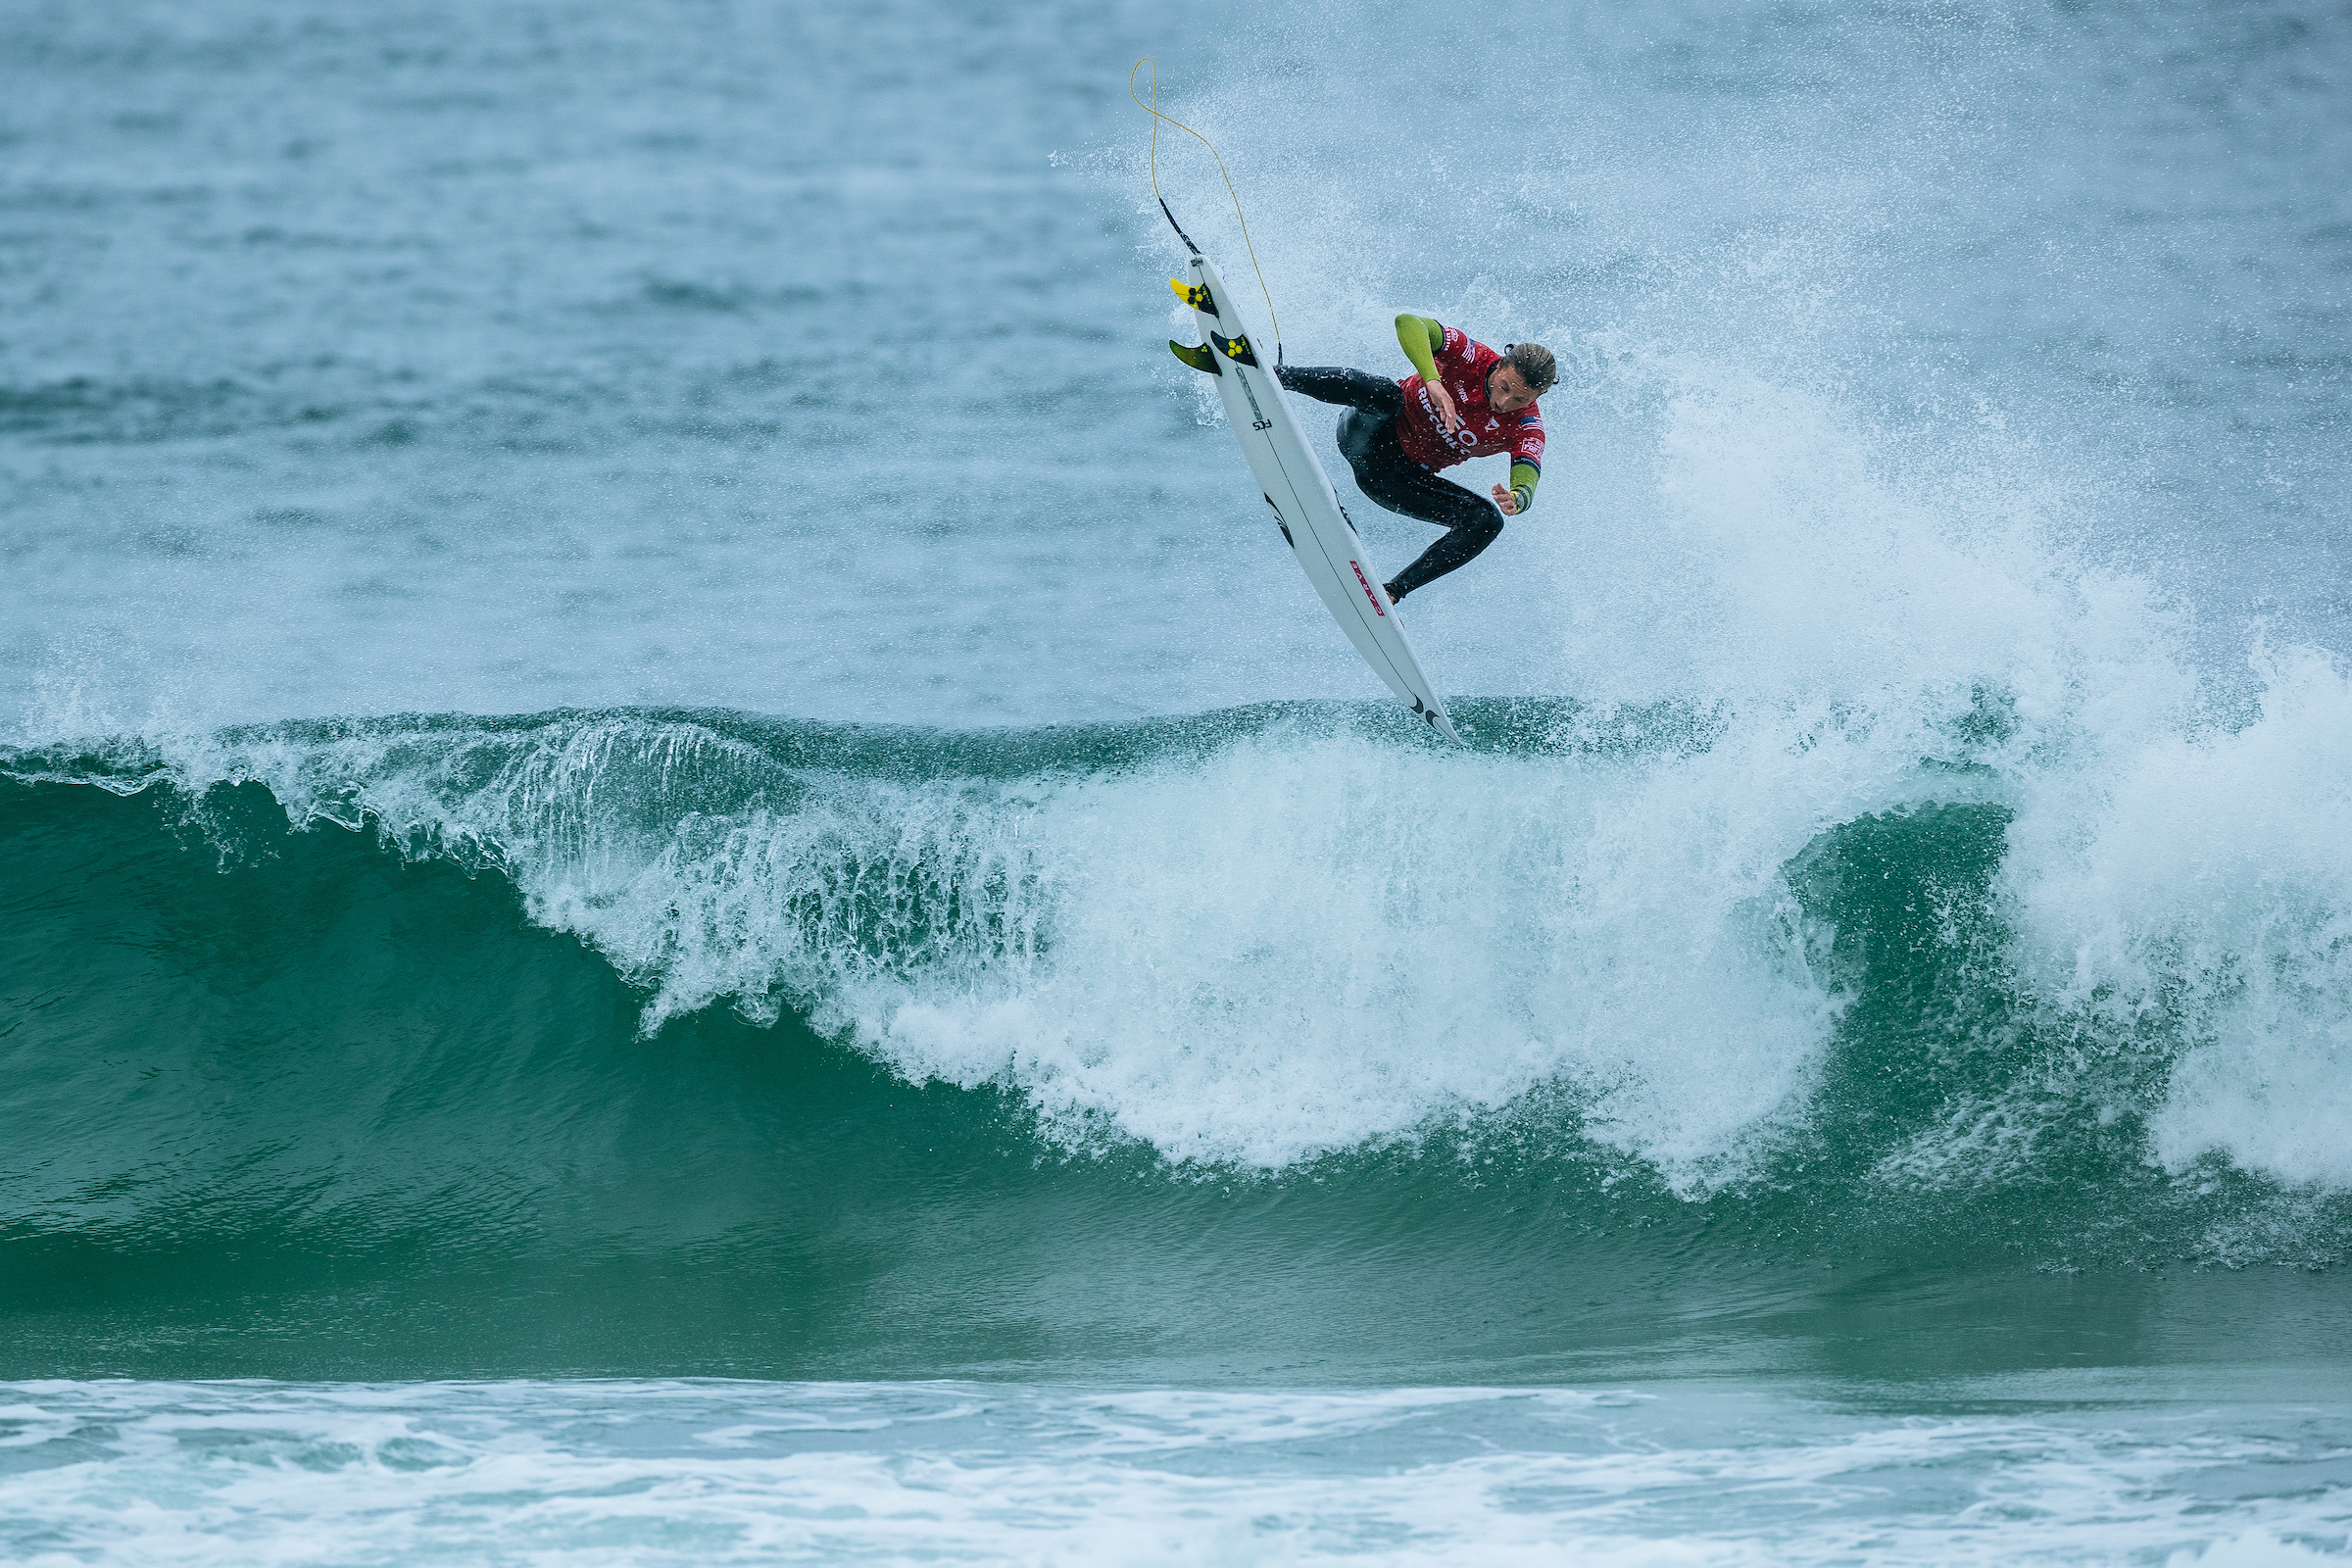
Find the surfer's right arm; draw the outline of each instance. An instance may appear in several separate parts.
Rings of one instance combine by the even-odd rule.
[[[1400,346],[1418,373],[1446,432],[1450,434],[1458,429],[1461,421],[1440,377],[1434,356],[1444,345],[1444,328],[1437,319],[1401,313],[1396,318],[1396,329]]]

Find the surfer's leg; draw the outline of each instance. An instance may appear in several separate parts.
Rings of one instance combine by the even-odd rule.
[[[1502,532],[1503,516],[1491,501],[1415,464],[1397,448],[1392,423],[1367,444],[1361,461],[1349,452],[1350,465],[1365,495],[1388,510],[1441,525],[1448,531],[1386,585],[1393,601],[1462,566],[1485,550]]]
[[[1448,531],[1386,586],[1393,601],[1462,566],[1486,549],[1503,529],[1502,515],[1493,503],[1460,485],[1446,480],[1406,456],[1396,439],[1395,417],[1378,417],[1358,408],[1341,419],[1338,443],[1365,496],[1387,510],[1443,526]]]
[[[1276,372],[1283,387],[1321,401],[1391,417],[1402,409],[1402,394],[1396,383],[1358,369],[1340,368],[1313,368],[1284,367]]]
[[[1439,493],[1428,496],[1427,511],[1415,511],[1383,498],[1383,506],[1444,525],[1448,530],[1387,585],[1393,602],[1471,562],[1502,532],[1503,518],[1492,502],[1452,482],[1428,473],[1428,488]]]

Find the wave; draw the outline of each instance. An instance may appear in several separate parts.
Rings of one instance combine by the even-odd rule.
[[[502,1145],[560,1167],[591,1112],[712,1031],[874,1102],[880,1125],[946,1114],[955,1138],[1194,1185],[1415,1170],[1442,1186],[1497,1172],[1829,1236],[1895,1224],[1920,1236],[1989,1205],[2037,1260],[2332,1260],[2347,1235],[2345,1030],[2352,1027],[2351,683],[2319,658],[2277,663],[2250,721],[2154,738],[2130,756],[2060,746],[2013,694],[1971,690],[1926,723],[1689,705],[1465,704],[1474,751],[1437,749],[1383,707],[1281,705],[1142,723],[976,732],[823,724],[695,710],[349,719],[22,748],[1,756],[11,885],[28,890],[10,969],[38,996],[11,1049],[29,1112],[91,1135],[17,1176],[18,1211],[73,1229],[202,1210],[226,1195],[276,1224],[350,1204],[422,1225],[454,1203],[477,1239],[532,1225],[542,1181],[466,1181]],[[220,1071],[272,1109],[226,1144],[204,1137],[203,1086]],[[98,1057],[176,1063],[177,1090],[134,1095]],[[478,1127],[416,1109],[519,1096]],[[193,1177],[155,1177],[164,1151],[211,1142]],[[369,1115],[418,1163],[384,1167]],[[205,1065],[217,1037],[244,1055]]]

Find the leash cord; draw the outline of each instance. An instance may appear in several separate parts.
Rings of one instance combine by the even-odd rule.
[[[1131,100],[1153,117],[1150,165],[1152,189],[1168,220],[1196,256],[1200,252],[1177,223],[1158,186],[1156,176],[1156,147],[1158,123],[1163,121],[1195,138],[1210,151],[1231,197],[1249,255],[1266,300],[1277,342],[1278,364],[1281,358],[1282,336],[1270,291],[1254,253],[1238,194],[1215,147],[1204,135],[1157,110],[1156,62],[1151,57],[1143,57],[1131,70],[1129,85]],[[1152,101],[1148,104],[1136,93],[1135,78],[1146,64],[1153,68],[1151,82]]]

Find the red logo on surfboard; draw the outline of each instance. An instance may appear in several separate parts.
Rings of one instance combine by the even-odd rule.
[[[1351,560],[1350,564],[1363,590],[1379,615],[1385,618],[1385,607],[1382,602],[1384,596],[1376,591],[1367,579],[1358,563]]]

